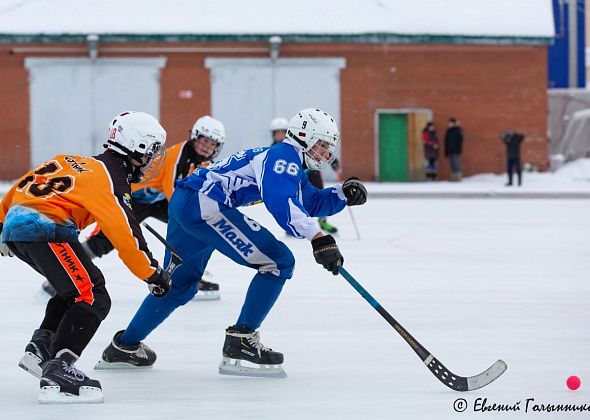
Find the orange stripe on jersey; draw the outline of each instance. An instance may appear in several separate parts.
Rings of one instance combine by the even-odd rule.
[[[79,295],[75,300],[75,302],[79,302],[84,301],[91,305],[94,303],[94,296],[92,290],[93,284],[87,271],[80,261],[77,257],[74,251],[68,243],[49,243],[50,247],[56,256],[62,266],[72,281],[78,291]]]

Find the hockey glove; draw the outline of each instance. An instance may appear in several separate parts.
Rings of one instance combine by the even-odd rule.
[[[344,260],[334,239],[331,235],[327,235],[314,239],[311,241],[314,257],[317,263],[321,265],[333,274],[338,276],[338,267],[342,265]]]
[[[0,243],[0,255],[4,257],[6,256],[10,257],[14,257],[14,255],[6,243]]]
[[[0,255],[4,257],[4,256],[13,257],[14,255],[6,243],[0,242]],[[0,223],[0,239],[3,228],[3,223]],[[1,242],[1,238],[0,240]]]
[[[164,270],[159,266],[154,273],[147,279],[145,280],[148,284],[149,290],[152,295],[156,297],[164,297],[169,291],[171,287],[171,277],[169,273],[165,270]]]
[[[348,178],[343,184],[342,189],[344,194],[347,199],[347,205],[350,206],[361,205],[365,203],[367,199],[367,191],[363,184],[361,183],[359,179],[355,177]]]

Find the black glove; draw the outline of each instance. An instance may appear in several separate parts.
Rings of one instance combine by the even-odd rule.
[[[357,177],[348,178],[343,184],[342,189],[344,194],[347,199],[347,205],[350,206],[361,205],[365,203],[367,199],[367,190]]]
[[[164,297],[169,291],[171,287],[171,275],[165,270],[160,267],[158,267],[154,273],[147,279],[145,280],[148,284],[149,290],[152,295],[156,297]]]
[[[315,239],[311,241],[314,257],[317,263],[323,266],[327,270],[331,272],[335,275],[338,275],[338,267],[342,265],[344,260],[333,237],[330,235],[326,235]]]

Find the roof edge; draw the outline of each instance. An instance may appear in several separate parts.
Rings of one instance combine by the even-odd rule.
[[[424,34],[417,35],[411,34],[373,33],[352,34],[110,34],[99,34],[101,42],[125,43],[138,42],[267,42],[271,35],[280,35],[283,42],[302,43],[360,43],[383,44],[411,44],[415,43],[440,44],[470,44],[493,45],[550,45],[553,41],[553,37],[501,36],[440,35]],[[81,43],[86,41],[86,34],[22,34],[0,33],[0,43]]]

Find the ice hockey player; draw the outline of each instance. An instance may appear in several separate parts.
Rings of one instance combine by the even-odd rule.
[[[272,120],[270,126],[273,141],[273,145],[282,141],[286,138],[288,122],[284,117],[277,117]],[[309,169],[306,171],[309,182],[315,187],[322,190],[324,187],[321,171],[317,170]],[[338,229],[333,225],[328,222],[327,217],[319,217],[318,220],[319,225],[322,230],[327,233],[334,234],[338,232]],[[330,165],[335,172],[339,174],[340,166],[338,159],[334,158]]]
[[[273,146],[250,149],[237,153],[206,168],[201,168],[177,185],[170,203],[167,240],[184,261],[172,273],[172,290],[163,300],[147,296],[127,328],[116,333],[111,343],[105,350],[96,368],[129,366],[144,367],[153,365],[156,354],[141,342],[178,307],[188,302],[197,290],[197,284],[213,251],[217,250],[237,263],[258,270],[249,286],[241,312],[236,323],[226,329],[220,373],[244,376],[286,376],[282,367],[283,355],[261,344],[258,329],[276,301],[286,280],[292,277],[295,263],[293,255],[286,245],[277,239],[265,228],[239,211],[238,207],[261,200],[280,226],[294,236],[310,240],[316,262],[335,275],[344,261],[333,237],[322,232],[312,217],[335,214],[348,205],[365,204],[367,194],[365,188],[357,178],[349,178],[343,185],[320,190],[310,184],[303,170],[305,166],[318,170],[331,163],[338,152],[340,144],[338,127],[332,117],[319,109],[305,109],[296,114],[289,122],[286,140]],[[170,252],[166,252],[165,264],[170,263]],[[252,367],[242,365],[242,360],[258,366]]]
[[[114,117],[108,129],[104,153],[93,157],[58,155],[21,177],[5,196],[0,205],[0,228],[2,232],[1,255],[15,255],[45,277],[58,293],[48,301],[44,318],[28,344],[19,365],[40,380],[40,403],[103,402],[103,394],[99,381],[91,379],[75,367],[75,363],[109,312],[111,302],[105,286],[105,278],[84,251],[78,240],[79,231],[96,221],[104,233],[114,245],[123,261],[134,275],[146,282],[153,296],[160,298],[170,290],[170,274],[161,268],[151,255],[131,208],[130,184],[146,179],[156,174],[165,154],[166,132],[153,116],[141,112],[124,112]]]
[[[168,205],[176,181],[185,178],[199,166],[208,164],[218,156],[224,144],[225,132],[223,124],[210,116],[206,115],[197,120],[190,131],[190,139],[168,148],[163,168],[151,181],[132,185],[132,201],[133,211],[138,222],[142,221],[151,216],[163,222],[168,223]],[[97,229],[88,241],[81,243],[91,257],[100,257],[113,250],[113,246],[103,232]],[[219,284],[201,279],[198,292],[195,296],[195,300],[216,300],[220,299]]]

